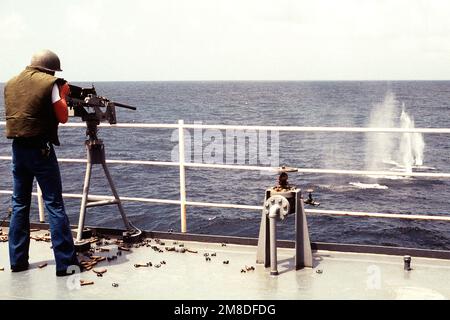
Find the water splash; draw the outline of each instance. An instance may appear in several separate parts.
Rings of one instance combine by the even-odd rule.
[[[349,182],[349,184],[359,189],[381,189],[383,190],[388,189],[388,186],[384,185],[377,184],[373,184],[357,182]]]
[[[383,163],[393,162],[392,156],[394,148],[394,137],[392,133],[367,133],[366,156],[366,166],[368,170],[381,170],[384,168]],[[370,115],[369,122],[369,127],[395,127],[395,120],[396,102],[394,94],[388,91],[383,102],[375,105]]]
[[[384,170],[388,169],[408,173],[412,173],[414,167],[423,166],[425,142],[421,133],[404,133],[400,135],[392,133],[368,133],[367,137],[366,154],[366,166],[368,170]],[[395,128],[397,127],[410,129],[415,128],[414,119],[406,112],[404,102],[402,105],[400,117],[398,117],[399,104],[393,93],[388,92],[385,97],[383,103],[375,105],[371,113],[369,123],[369,127],[386,127]]]
[[[401,163],[404,168],[406,172],[411,173],[413,169],[413,166],[422,166],[423,164],[424,141],[421,133],[403,133],[401,138],[400,147],[400,153]],[[401,128],[413,129],[415,126],[413,118],[408,115],[403,104],[400,119]]]

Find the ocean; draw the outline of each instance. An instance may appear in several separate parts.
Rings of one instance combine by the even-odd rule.
[[[260,125],[362,127],[381,125],[399,127],[414,125],[419,128],[450,128],[450,81],[394,81],[272,82],[268,81],[220,82],[96,82],[95,86],[99,95],[137,107],[136,111],[117,108],[118,123],[175,123],[182,118],[186,123]],[[279,144],[273,157],[277,164],[301,168],[405,170],[428,172],[450,172],[450,146],[447,134],[406,135],[400,134],[270,132],[270,148],[277,137]],[[379,177],[321,174],[305,174],[291,173],[288,182],[305,190],[312,187],[320,209],[412,214],[450,215],[449,197],[450,183],[449,179]],[[383,245],[450,250],[450,223],[391,219],[324,216],[308,216],[311,241]],[[276,184],[277,175],[237,170],[188,168],[186,172],[188,200],[253,205],[262,205],[266,188]],[[172,129],[100,128],[99,137],[105,141],[107,159],[172,161],[178,142],[173,139],[177,133]],[[110,169],[120,196],[172,199],[179,199],[179,179],[177,167],[171,167],[113,164]],[[260,223],[260,211],[195,207],[187,207],[187,230],[191,233],[257,237]],[[180,206],[123,202],[129,219],[142,230],[180,231]],[[55,147],[59,158],[85,158],[85,128],[60,128],[61,147]],[[82,193],[85,164],[60,163],[64,193]],[[116,206],[87,209],[86,226],[123,227]],[[211,146],[218,146],[222,132],[203,131],[203,161],[211,161]],[[103,173],[100,168],[94,167],[91,194],[110,195]],[[0,160],[0,190],[12,190],[12,180],[9,161]],[[294,239],[293,217],[289,217],[279,224],[279,238]],[[72,224],[78,223],[80,199],[66,199],[67,211]],[[0,195],[0,218],[4,215],[10,205],[10,196]],[[10,141],[3,136],[0,140],[0,155],[10,155]],[[249,150],[256,147],[250,141],[244,164],[255,165],[255,160]],[[33,200],[31,220],[38,221],[37,204]],[[4,100],[0,96],[0,113],[4,122]],[[215,149],[215,161],[221,163],[220,149]],[[89,87],[92,83],[73,83]],[[77,118],[71,118],[70,122],[82,122]]]

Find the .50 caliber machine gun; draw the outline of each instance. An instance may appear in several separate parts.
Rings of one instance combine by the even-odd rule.
[[[102,122],[108,122],[113,125],[117,123],[115,107],[120,107],[133,110],[137,108],[125,104],[114,102],[102,96],[98,96],[94,87],[90,88],[83,88],[69,84],[70,90],[70,94],[67,96],[66,101],[69,108],[69,116],[81,117],[86,123],[87,128],[86,133],[87,139],[85,142],[87,153],[87,164],[83,190],[79,221],[77,234],[76,245],[80,250],[84,250],[89,246],[89,242],[83,241],[85,215],[87,207],[101,206],[105,205],[116,204],[122,217],[127,231],[123,235],[125,240],[131,240],[139,238],[142,232],[131,223],[128,219],[123,208],[122,204],[107,166],[105,158],[105,150],[103,141],[97,137],[98,125]],[[89,190],[92,164],[101,164],[113,194],[113,197],[96,201],[89,200]]]
[[[120,107],[132,110],[136,110],[136,107],[112,101],[107,98],[100,96],[98,96],[94,87],[88,88],[83,88],[69,84],[70,92],[69,96],[67,96],[66,101],[69,108],[69,116],[79,117],[87,123],[88,131],[91,127],[95,127],[102,122],[108,122],[111,124],[116,124],[117,122],[115,107]],[[87,136],[91,137],[91,134],[96,135],[96,129],[95,132],[87,132]]]

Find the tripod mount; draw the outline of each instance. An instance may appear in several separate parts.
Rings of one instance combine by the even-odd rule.
[[[89,138],[85,141],[85,145],[87,153],[87,163],[84,182],[77,234],[75,244],[78,248],[82,247],[86,248],[86,242],[83,238],[83,234],[85,221],[86,209],[90,207],[110,205],[117,205],[120,214],[125,226],[126,230],[123,234],[124,241],[138,241],[143,232],[135,227],[128,219],[126,215],[121,201],[106,163],[105,156],[105,147],[103,141],[97,137],[99,121],[95,114],[91,114],[93,115],[84,119],[87,125],[86,136]],[[92,166],[99,163],[102,167],[113,195],[113,199],[107,199],[95,201],[90,201],[89,196]]]

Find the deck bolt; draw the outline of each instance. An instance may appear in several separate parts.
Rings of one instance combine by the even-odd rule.
[[[113,288],[114,287],[118,287],[120,285],[116,283],[112,283]]]
[[[412,270],[411,265],[411,256],[406,255],[405,257],[404,255],[404,270],[407,271],[408,271]]]
[[[322,274],[323,272],[323,270],[319,269],[315,271],[317,272],[315,273]]]
[[[210,255],[215,257],[216,255],[216,253],[213,253]]]
[[[224,262],[223,260],[223,264],[229,264],[229,260],[225,260]]]

